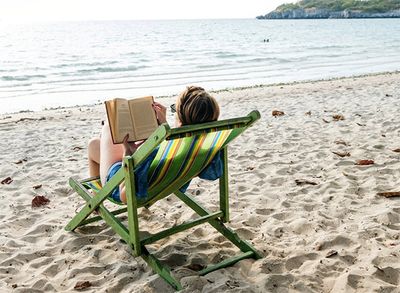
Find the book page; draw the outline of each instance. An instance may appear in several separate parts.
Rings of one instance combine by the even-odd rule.
[[[135,140],[139,140],[146,139],[151,135],[158,126],[158,124],[155,112],[152,106],[153,102],[153,97],[147,97],[129,100],[129,104],[132,120],[133,126],[135,133]]]
[[[115,99],[116,107],[116,111],[115,128],[116,130],[114,134],[114,142],[117,143],[122,143],[123,140],[127,133],[128,135],[129,133],[129,141],[134,141],[134,139],[135,135],[130,116],[130,113],[128,101],[125,99]]]
[[[115,143],[114,134],[116,131],[115,123],[116,111],[115,101],[113,100],[108,100],[110,101],[105,101],[106,113],[107,113],[108,123],[110,127],[111,135],[113,139],[114,144]]]

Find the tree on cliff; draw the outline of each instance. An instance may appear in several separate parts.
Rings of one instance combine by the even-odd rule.
[[[303,0],[296,3],[284,4],[277,7],[275,11],[278,12],[283,12],[290,11],[298,9],[325,9],[331,11],[337,11],[350,10],[371,13],[381,13],[389,11],[396,10],[400,9],[400,0]]]

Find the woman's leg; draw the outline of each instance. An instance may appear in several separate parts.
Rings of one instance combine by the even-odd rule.
[[[100,142],[100,178],[103,185],[105,184],[107,174],[110,167],[116,162],[122,160],[124,152],[124,148],[122,144],[113,144],[111,135],[109,125],[105,124],[102,129],[102,132]]]
[[[100,138],[93,138],[89,141],[88,146],[88,156],[89,172],[89,176],[91,177],[100,176]]]

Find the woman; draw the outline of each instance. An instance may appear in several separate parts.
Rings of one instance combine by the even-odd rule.
[[[140,147],[140,143],[127,143],[128,136],[125,137],[123,144],[113,144],[110,130],[108,125],[104,125],[101,134],[100,138],[94,138],[89,141],[88,149],[89,169],[90,176],[99,176],[103,185],[121,168],[123,157],[131,155]],[[190,86],[178,96],[176,103],[176,117],[175,126],[178,127],[185,125],[196,124],[207,122],[216,121],[219,116],[219,106],[215,99],[202,88],[194,86]],[[151,163],[155,155],[149,156],[136,170],[135,177],[140,176],[147,178],[147,174]],[[166,123],[166,107],[158,103],[153,104],[159,124]],[[121,183],[119,190],[115,189],[111,196],[116,201],[126,203],[126,197],[124,183]],[[212,168],[211,173],[219,177],[222,170],[222,164],[219,160],[217,163],[212,162],[208,168]],[[137,194],[145,195],[147,186],[142,186],[136,183]],[[202,178],[211,180],[216,178],[208,178],[206,169]]]

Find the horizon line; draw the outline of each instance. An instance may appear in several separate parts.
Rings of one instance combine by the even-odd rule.
[[[50,19],[45,20],[31,19],[27,20],[21,19],[14,20],[10,19],[0,19],[0,24],[4,23],[9,24],[17,24],[40,23],[45,23],[78,22],[91,22],[114,21],[181,21],[204,20],[248,20],[255,19],[256,21],[256,16],[252,17],[228,17],[214,18],[216,17],[208,18],[207,17],[201,18],[143,18],[137,19],[139,18],[133,19],[111,19],[113,18],[107,19],[108,18],[100,19],[62,19],[64,20]]]

